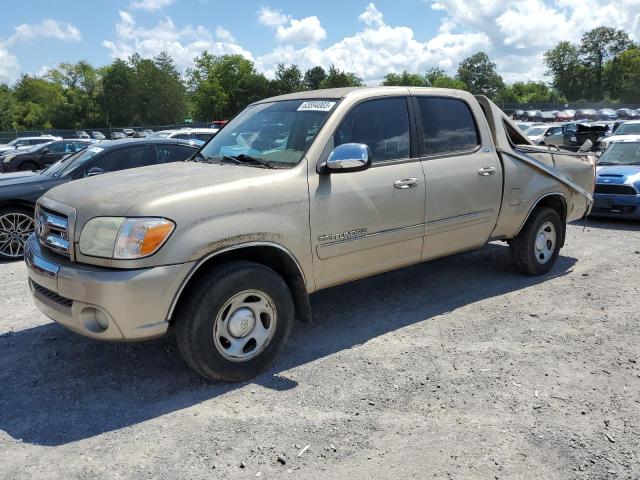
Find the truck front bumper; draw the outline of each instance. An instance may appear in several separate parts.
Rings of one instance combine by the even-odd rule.
[[[596,216],[622,218],[640,220],[640,195],[622,195],[600,194],[596,193],[594,196],[594,203],[590,216]]]
[[[105,340],[143,340],[162,336],[167,330],[169,312],[182,284],[195,262],[142,269],[128,270],[109,269],[74,263],[58,256],[41,247],[33,234],[25,245],[25,261],[27,265],[30,289],[37,307],[51,319],[75,332],[88,337]]]

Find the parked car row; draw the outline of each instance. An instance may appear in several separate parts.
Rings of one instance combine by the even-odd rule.
[[[39,162],[47,167],[38,172],[26,171],[17,171],[24,160],[16,160],[17,156],[1,164],[10,168],[0,175],[0,258],[5,259],[21,258],[24,252],[24,245],[27,238],[35,229],[34,210],[37,199],[51,188],[73,180],[138,167],[187,160],[197,151],[197,147],[181,140],[150,137],[142,139],[129,139],[94,143],[86,140],[61,140],[44,145],[46,152],[41,149],[24,154],[29,162]],[[67,158],[60,158],[65,154],[70,154]]]
[[[597,120],[608,121],[622,119],[640,119],[640,111],[628,108],[623,108],[616,110],[607,108],[597,110],[593,109],[585,109],[571,110],[573,109],[544,111],[536,110],[515,110],[511,116],[514,120],[519,120],[533,122],[560,122],[578,120]]]

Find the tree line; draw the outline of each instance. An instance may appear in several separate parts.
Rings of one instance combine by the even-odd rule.
[[[97,68],[85,61],[64,63],[40,76],[24,74],[13,86],[0,85],[0,130],[45,129],[54,128],[67,129],[112,126],[149,125],[163,125],[181,123],[187,118],[205,121],[229,118],[253,101],[275,95],[305,90],[363,85],[362,79],[353,73],[331,66],[326,70],[319,65],[303,72],[297,65],[278,65],[273,80],[258,71],[253,62],[239,55],[213,55],[206,51],[194,59],[194,65],[181,75],[172,58],[165,52],[149,60],[136,54],[125,60],[116,58],[110,65]],[[640,101],[640,47],[631,40],[626,32],[607,27],[599,27],[584,34],[579,45],[563,41],[543,55],[551,82],[518,82],[508,85],[498,73],[495,64],[485,52],[478,52],[463,60],[453,76],[438,68],[433,68],[423,73],[390,73],[382,80],[382,85],[425,86],[461,89],[488,96],[498,103],[517,102],[522,104],[551,102],[611,100],[636,103]]]

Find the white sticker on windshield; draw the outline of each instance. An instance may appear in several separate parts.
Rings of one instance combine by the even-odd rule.
[[[336,103],[331,101],[305,101],[298,107],[297,111],[330,111]]]

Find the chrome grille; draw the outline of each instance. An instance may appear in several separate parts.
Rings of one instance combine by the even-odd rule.
[[[69,256],[69,236],[68,219],[65,215],[40,207],[37,212],[36,217],[36,234],[41,245],[52,250],[57,253]]]

